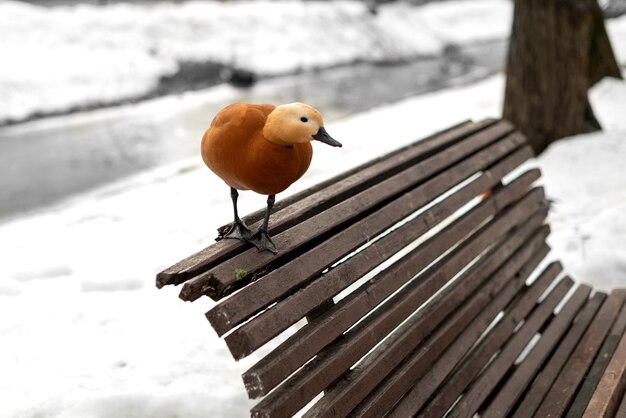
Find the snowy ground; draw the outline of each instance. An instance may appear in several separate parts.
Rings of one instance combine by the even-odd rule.
[[[224,417],[245,416],[250,405],[239,376],[256,357],[234,364],[222,341],[215,336],[201,314],[212,304],[207,300],[186,304],[177,299],[178,288],[155,289],[153,280],[157,271],[210,243],[214,228],[230,218],[230,204],[226,188],[195,159],[139,176],[31,216],[0,226],[0,253],[4,255],[0,286],[0,371],[0,417]],[[550,240],[555,257],[562,260],[571,276],[604,289],[626,284],[626,167],[623,163],[626,151],[626,82],[607,80],[594,89],[591,100],[607,131],[559,141],[535,162],[542,168],[548,195],[555,203],[549,219],[554,231]],[[469,117],[476,119],[499,113],[504,79],[495,77],[474,85],[415,98],[328,125],[329,132],[344,143],[344,148],[316,147],[312,168],[289,192],[293,192],[423,135]],[[263,198],[246,192],[241,199],[244,212],[263,205]]]
[[[119,101],[126,98],[141,97],[156,88],[161,77],[175,74],[182,63],[211,61],[250,70],[263,75],[285,74],[305,69],[328,67],[356,62],[402,61],[420,56],[439,54],[447,44],[463,45],[508,37],[511,23],[511,3],[506,0],[464,0],[430,4],[420,7],[398,4],[382,6],[376,16],[368,12],[365,2],[357,1],[310,2],[276,1],[230,2],[191,1],[182,3],[118,4],[102,7],[86,5],[48,8],[7,0],[0,4],[0,120],[20,120],[38,111],[46,113],[63,111],[78,106]]]

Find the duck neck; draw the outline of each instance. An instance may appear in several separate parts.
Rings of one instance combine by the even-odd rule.
[[[263,135],[266,140],[273,144],[285,147],[293,147],[293,144],[288,142],[284,140],[287,136],[285,129],[279,122],[277,115],[277,108],[268,115],[266,122],[263,128]]]

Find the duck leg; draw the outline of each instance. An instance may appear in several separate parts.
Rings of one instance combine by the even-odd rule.
[[[237,206],[238,192],[236,189],[231,187],[231,198],[233,203],[234,219],[230,229],[223,237],[225,238],[238,239],[243,241],[247,241],[253,234],[247,227],[243,221],[239,218]]]
[[[275,202],[275,195],[269,195],[267,201],[267,206],[265,215],[263,223],[259,230],[246,240],[256,246],[259,251],[267,250],[275,254],[277,253],[276,247],[269,236],[268,231],[268,227],[271,210]]]

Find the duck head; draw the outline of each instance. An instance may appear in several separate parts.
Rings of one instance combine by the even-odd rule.
[[[328,134],[324,128],[321,114],[314,108],[308,105],[301,103],[293,103],[278,106],[271,112],[267,118],[263,131],[264,137],[269,141],[275,144],[285,146],[291,146],[295,144],[309,142],[313,140],[317,140],[335,147],[341,147],[342,145]]]

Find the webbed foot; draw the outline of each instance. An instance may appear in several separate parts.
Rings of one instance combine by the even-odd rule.
[[[273,254],[277,254],[277,249],[275,245],[269,236],[268,231],[261,229],[255,233],[245,240],[252,244],[260,251],[267,250],[273,253]]]
[[[248,241],[249,238],[254,235],[252,231],[248,228],[242,220],[232,222],[230,229],[223,236],[223,238],[230,239],[238,239],[242,241]]]

